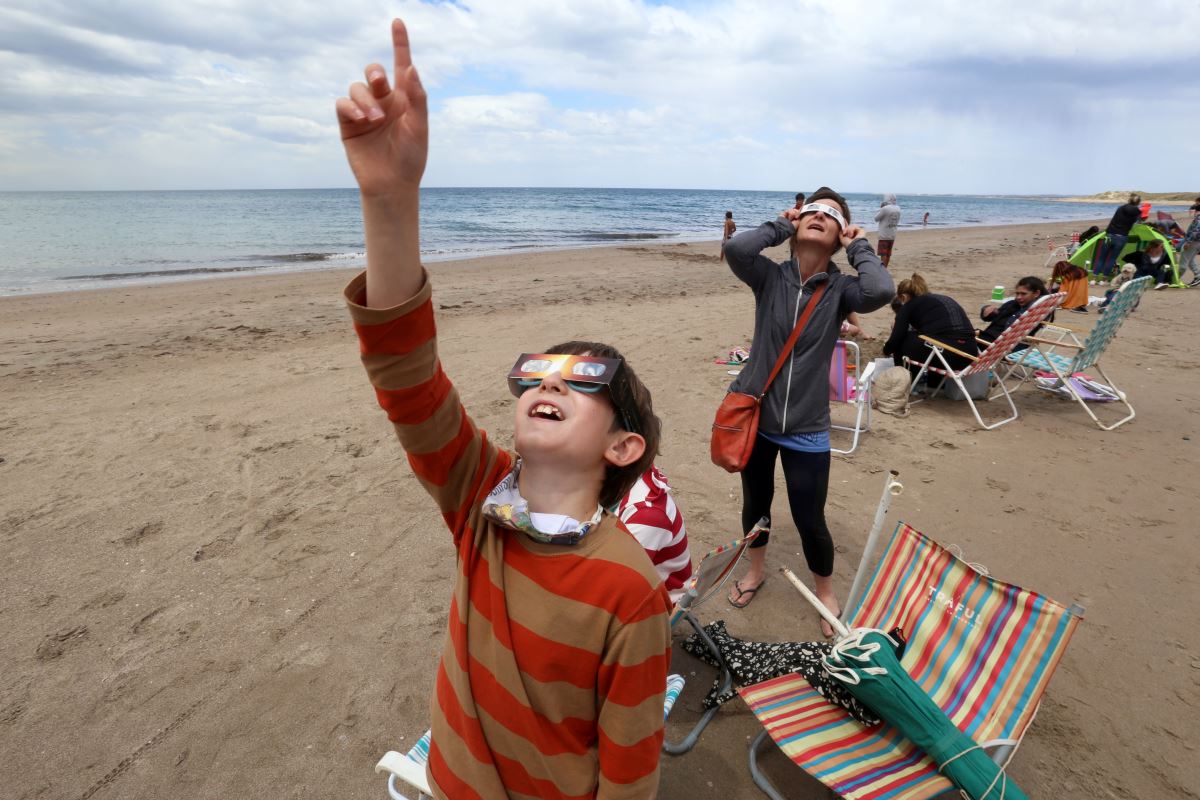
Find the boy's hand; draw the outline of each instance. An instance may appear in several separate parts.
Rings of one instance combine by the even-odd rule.
[[[349,96],[337,99],[336,108],[341,136],[349,163],[364,196],[382,196],[401,190],[416,191],[425,169],[428,149],[428,119],[427,96],[412,62],[407,30],[402,21],[397,19],[392,22],[395,86],[389,85],[385,69],[378,64],[371,64],[365,68],[365,81],[350,86]]]

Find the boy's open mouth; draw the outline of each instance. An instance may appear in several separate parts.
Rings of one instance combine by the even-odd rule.
[[[558,421],[562,421],[564,417],[561,411],[553,405],[548,403],[537,403],[531,410],[529,416],[536,418]]]

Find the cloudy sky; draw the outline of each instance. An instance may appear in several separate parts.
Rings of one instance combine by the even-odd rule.
[[[1192,0],[1064,2],[1060,0],[909,0],[903,3],[850,0],[463,0],[459,2],[330,0],[6,0],[0,10],[0,190],[341,187],[353,185],[337,139],[332,104],[371,59],[390,65],[389,19],[400,15],[409,25],[418,66],[432,97],[430,186],[602,186],[781,190],[824,182],[851,191],[978,193],[1090,193],[1107,189],[1196,190],[1200,185],[1200,5]]]

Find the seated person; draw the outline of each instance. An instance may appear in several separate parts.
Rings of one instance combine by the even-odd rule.
[[[1136,277],[1149,276],[1154,278],[1156,284],[1155,289],[1161,289],[1167,287],[1172,281],[1172,267],[1170,259],[1161,240],[1155,238],[1145,250],[1131,253],[1127,255],[1123,259],[1125,263],[1134,265],[1136,270]]]
[[[644,549],[662,580],[670,596],[673,605],[684,596],[686,584],[692,575],[692,565],[686,529],[682,514],[675,503],[666,476],[653,464],[637,480],[619,504],[616,515]]]
[[[908,366],[914,378],[930,354],[930,347],[918,337],[924,334],[970,355],[976,355],[978,350],[973,327],[967,314],[957,302],[948,296],[930,293],[925,280],[915,272],[911,277],[903,280],[897,286],[897,299],[902,303],[897,310],[892,332],[883,347],[883,354],[892,356],[896,366],[904,366],[904,356],[918,364]],[[956,370],[964,368],[972,362],[968,359],[949,351],[944,351],[944,356],[951,367]]]
[[[1018,280],[1014,294],[1014,299],[1005,302],[999,306],[992,304],[984,305],[979,312],[982,320],[990,323],[988,327],[978,332],[978,337],[992,343],[1023,314],[1033,302],[1047,294],[1045,283],[1037,276],[1027,276]],[[1035,333],[1042,328],[1040,324],[1030,333]],[[1023,349],[1026,345],[1018,345],[1017,349]]]
[[[859,315],[855,312],[850,312],[841,324],[839,336],[842,338],[861,338],[865,340],[873,340],[875,337],[867,333],[862,329]]]
[[[572,342],[556,349],[573,355],[521,355],[507,378],[515,398],[515,452],[504,450],[475,426],[440,363],[430,282],[420,260],[419,190],[428,151],[427,97],[411,61],[407,30],[399,20],[393,21],[394,87],[378,63],[336,105],[341,138],[360,192],[367,256],[366,272],[350,282],[344,294],[359,338],[361,356],[380,405],[386,410],[416,478],[450,531],[456,560],[447,631],[435,680],[428,776],[435,797],[596,797],[653,798],[657,792],[666,676],[670,656],[669,597],[643,550],[606,508],[616,504],[652,463],[661,433],[649,392],[617,351],[599,344]],[[404,535],[419,550],[423,527]],[[410,519],[414,510],[398,507],[397,518]]]
[[[1101,311],[1110,304],[1115,296],[1122,286],[1135,279],[1136,275],[1136,268],[1133,264],[1127,263],[1122,266],[1121,271],[1112,281],[1110,289],[1106,291],[1104,300],[1099,306]]]
[[[1064,260],[1060,260],[1054,266],[1049,289],[1051,293],[1062,291],[1067,295],[1061,307],[1065,310],[1080,313],[1087,313],[1087,306],[1089,301],[1087,273],[1083,269]]]

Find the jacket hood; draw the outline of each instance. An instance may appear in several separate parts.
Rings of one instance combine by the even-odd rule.
[[[898,204],[896,195],[892,193],[888,193],[883,196],[883,205],[894,205]]]

